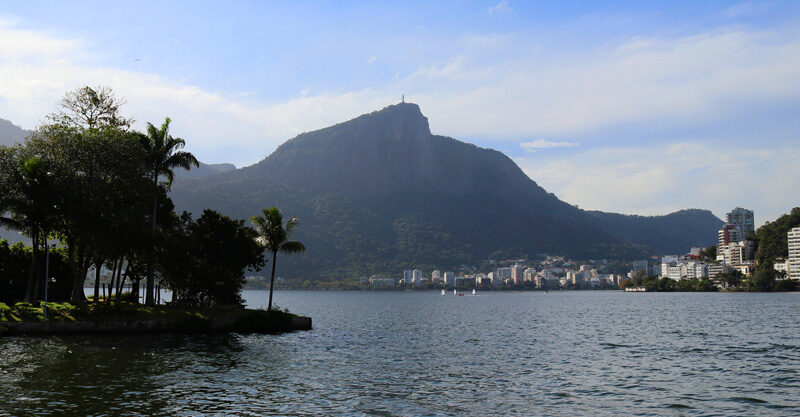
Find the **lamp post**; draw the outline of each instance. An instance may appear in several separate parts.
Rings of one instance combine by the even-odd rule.
[[[48,295],[49,273],[49,249],[51,246],[50,244],[46,242],[45,249],[46,254],[45,277],[44,296],[44,300],[43,315],[46,320],[47,318],[47,305]],[[51,245],[55,248],[55,244]]]

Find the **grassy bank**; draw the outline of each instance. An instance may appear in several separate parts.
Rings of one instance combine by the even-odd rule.
[[[120,301],[112,304],[100,303],[89,303],[76,305],[68,303],[47,303],[47,318],[44,317],[43,303],[32,304],[23,302],[10,305],[0,303],[0,335],[41,334],[120,333],[182,332],[187,333],[204,332],[280,333],[298,330],[307,330],[311,328],[311,319],[282,311],[251,310],[238,307],[223,307],[212,309],[193,309],[159,306],[146,306]]]

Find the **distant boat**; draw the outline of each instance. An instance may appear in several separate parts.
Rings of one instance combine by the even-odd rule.
[[[473,288],[472,293],[473,296],[476,295],[476,290],[474,289]]]
[[[456,295],[457,295],[457,293],[456,289],[454,289],[453,294]]]
[[[446,295],[446,293],[444,289],[441,290],[441,295],[444,296]]]

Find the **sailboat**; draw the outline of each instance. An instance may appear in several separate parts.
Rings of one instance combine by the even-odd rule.
[[[441,295],[444,296],[446,295],[446,293],[444,289],[441,290]]]
[[[472,291],[472,295],[475,296],[476,295],[476,291],[474,288]]]
[[[457,292],[455,288],[454,289],[453,294],[456,295],[457,295]]]

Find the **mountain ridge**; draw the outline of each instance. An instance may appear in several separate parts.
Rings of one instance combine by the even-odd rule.
[[[0,118],[0,146],[9,146],[21,141],[31,133],[31,131],[21,128],[10,121],[2,118]]]
[[[197,180],[177,179],[171,194],[177,208],[198,213],[209,206],[232,216],[246,218],[273,204],[281,208],[286,215],[299,216],[302,223],[296,237],[306,242],[311,254],[285,259],[285,272],[309,278],[329,278],[343,274],[368,275],[372,272],[388,272],[406,265],[449,267],[462,264],[475,264],[493,256],[530,256],[546,252],[581,257],[641,256],[656,252],[685,251],[694,245],[712,245],[721,221],[707,211],[678,212],[659,217],[629,216],[610,213],[584,211],[558,199],[525,174],[509,157],[500,152],[431,133],[428,121],[416,104],[400,103],[318,130],[299,134],[254,165]]]

